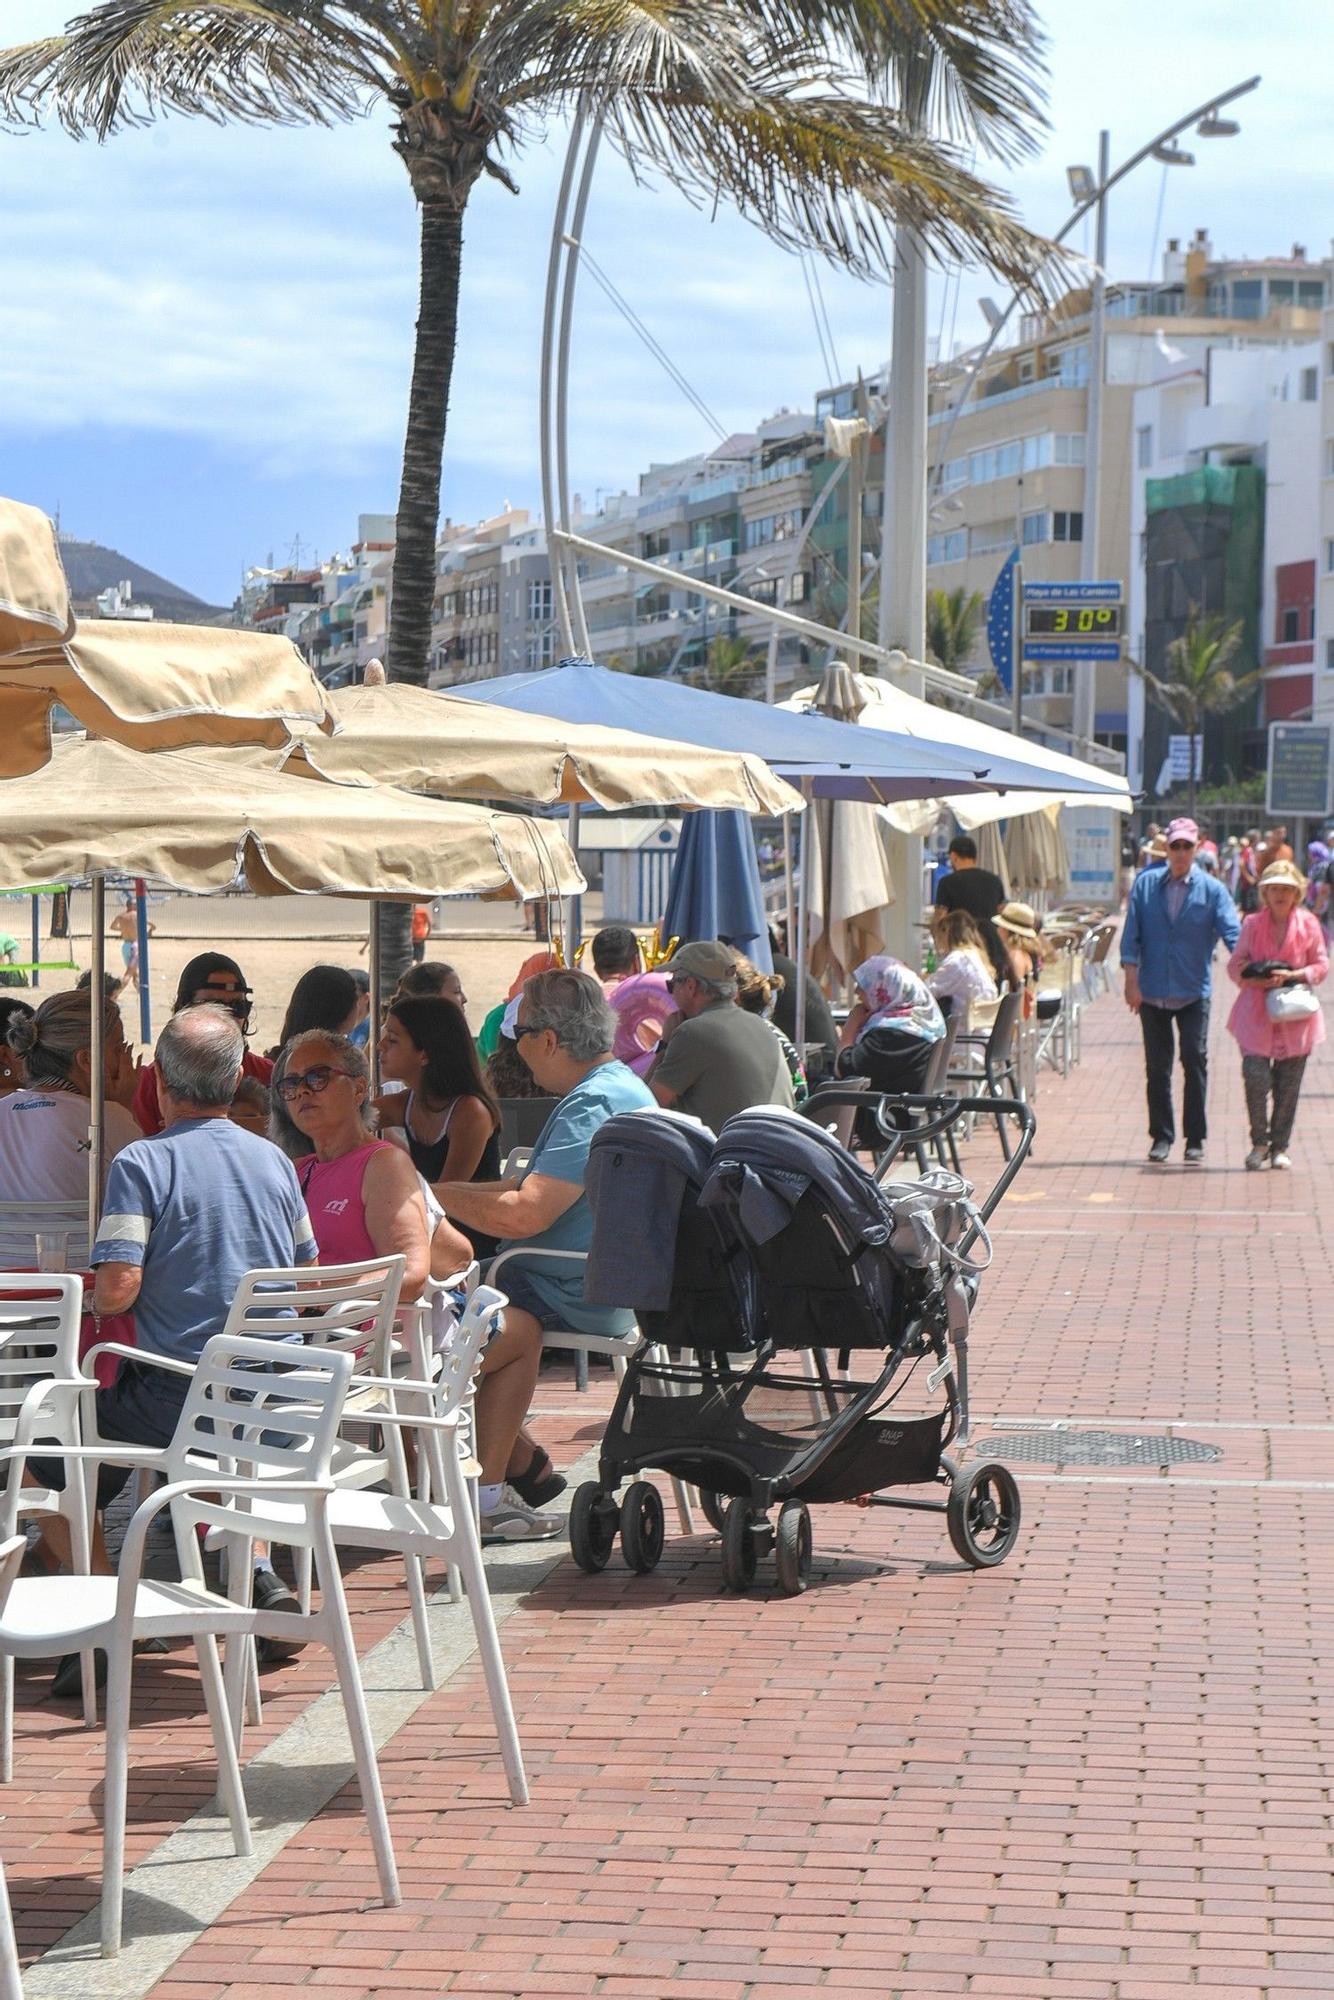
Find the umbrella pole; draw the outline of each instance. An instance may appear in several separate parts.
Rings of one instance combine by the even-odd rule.
[[[582,897],[575,894],[570,897],[568,913],[565,920],[567,962],[572,969],[575,965],[578,949],[582,941]],[[581,807],[578,802],[570,802],[567,839],[577,863],[578,853]]]
[[[798,917],[796,949],[790,952],[797,969],[797,988],[795,1012],[795,1040],[799,1056],[804,1060],[806,1028],[806,993],[810,878],[807,816],[814,808],[808,803],[807,814],[802,815],[800,876],[798,886]],[[803,780],[802,789],[809,799],[808,781]]]
[[[151,1044],[152,1036],[149,954],[149,925],[146,886],[143,878],[137,878],[135,884],[140,1025],[140,1041],[146,1045]]]
[[[368,937],[368,973],[370,984],[369,1040],[370,1088],[372,1098],[378,1097],[380,1090],[379,1044],[381,1029],[381,967],[380,928],[378,920],[378,906],[373,900],[369,906],[370,915]]]
[[[90,881],[91,915],[90,1063],[91,1067],[89,1113],[89,1245],[94,1240],[99,1219],[105,1150],[105,880],[97,873]]]
[[[796,932],[795,885],[793,851],[799,822],[797,816],[789,814],[784,823],[783,861],[785,902],[785,929],[789,957]]]

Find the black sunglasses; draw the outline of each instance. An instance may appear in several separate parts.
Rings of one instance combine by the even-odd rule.
[[[333,1065],[316,1065],[304,1071],[286,1074],[273,1088],[284,1103],[292,1103],[303,1088],[313,1094],[322,1094],[335,1076],[347,1076],[351,1073]]]
[[[516,1021],[513,1031],[513,1039],[517,1042],[528,1035],[545,1031],[543,1027],[530,1023],[520,1023]]]

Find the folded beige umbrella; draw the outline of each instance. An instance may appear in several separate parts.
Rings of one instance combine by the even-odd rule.
[[[884,949],[885,910],[897,900],[881,808],[855,801],[818,800],[803,823],[803,836],[808,842],[802,873],[809,863],[809,969],[818,977],[826,972],[837,986],[865,959]],[[837,661],[825,671],[812,707],[838,721],[857,723],[865,705],[862,678]]]
[[[334,728],[324,689],[290,641],[245,630],[131,621],[73,620],[53,527],[38,510],[0,499],[0,777],[24,776],[41,768],[51,755],[50,711],[57,702],[95,733],[140,750],[215,744],[284,744],[295,730],[316,733]]]
[[[592,803],[609,809],[639,806],[726,808],[779,815],[801,809],[800,793],[773,774],[762,759],[595,725],[573,724],[396,684],[340,690],[329,698],[340,732],[332,737],[309,736],[290,752],[284,768],[352,783],[369,781],[457,799],[512,799],[539,804]]]
[[[1005,838],[1005,845],[1010,882],[1015,893],[1044,895],[1062,889],[1068,881],[1070,864],[1066,845],[1059,826],[1059,805],[1050,805],[1047,809],[1018,818],[1010,822]]]
[[[146,878],[184,890],[217,891],[241,877],[258,894],[318,893],[397,897],[474,894],[530,898],[581,893],[586,885],[559,826],[513,813],[421,798],[377,787],[319,786],[267,768],[253,753],[205,750],[146,756],[117,744],[76,738],[58,746],[49,766],[33,775],[0,783],[0,850],[6,887],[17,889],[114,873]]]

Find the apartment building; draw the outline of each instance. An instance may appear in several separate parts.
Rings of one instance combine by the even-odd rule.
[[[1334,725],[1334,304],[1322,314],[1319,348],[1320,387],[1319,496],[1316,512],[1317,552],[1313,678],[1313,714],[1315,721]]]
[[[233,615],[238,623],[291,639],[327,686],[337,687],[359,682],[370,659],[383,654],[388,627],[395,532],[394,515],[364,513],[358,517],[358,537],[347,555],[337,555],[318,567],[255,568],[247,572]]]
[[[976,351],[936,365],[929,389],[928,579],[930,586],[988,594],[1011,548],[1020,546],[1026,579],[1042,582],[1077,581],[1083,567],[1090,314],[1089,291],[1075,289],[1050,312],[1022,317],[1016,341],[980,360]],[[1097,542],[1092,573],[1126,583],[1133,567],[1132,512],[1137,479],[1134,403],[1139,389],[1189,368],[1206,371],[1215,355],[1314,338],[1331,292],[1331,266],[1310,260],[1301,245],[1283,258],[1229,260],[1217,257],[1205,231],[1199,231],[1186,248],[1171,240],[1156,281],[1108,284]],[[1095,733],[1111,747],[1124,748],[1128,727],[1127,675],[1123,665],[1098,669]],[[1069,725],[1072,669],[1055,665],[1028,670],[1025,687],[1048,721]],[[846,382],[816,397],[816,417],[853,415],[857,388]],[[825,540],[836,569],[846,561],[846,504],[833,511]],[[869,523],[879,519],[883,458],[877,446],[871,453],[865,509]],[[987,665],[984,636],[979,634],[972,665]],[[874,395],[886,389],[884,374],[867,385]]]
[[[430,684],[434,688],[491,678],[501,673],[502,554],[511,539],[528,531],[531,521],[526,509],[514,509],[507,501],[500,512],[482,523],[462,525],[447,520],[438,539],[436,584],[433,602]]]
[[[1202,748],[1205,778],[1243,777],[1264,768],[1269,721],[1308,719],[1312,710],[1321,442],[1320,342],[1278,340],[1268,346],[1212,348],[1202,365],[1184,365],[1133,396],[1134,473],[1127,625],[1132,652],[1155,674],[1164,672],[1169,643],[1183,632],[1193,611],[1242,625],[1243,645],[1236,672],[1263,671],[1262,690],[1228,714],[1208,719]],[[1144,683],[1131,677],[1128,762],[1131,784],[1156,792],[1174,725],[1145,698]]]

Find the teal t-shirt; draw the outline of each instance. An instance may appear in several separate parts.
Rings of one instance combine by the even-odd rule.
[[[619,1060],[593,1068],[555,1107],[538,1140],[527,1171],[584,1186],[592,1137],[614,1114],[653,1106],[656,1101],[647,1085]],[[622,1308],[595,1306],[584,1302],[582,1266],[523,1259],[523,1271],[541,1297],[576,1331],[608,1336],[626,1335],[633,1328],[633,1314]],[[587,1252],[591,1242],[592,1214],[583,1194],[546,1230],[522,1241],[523,1250],[557,1249]]]

